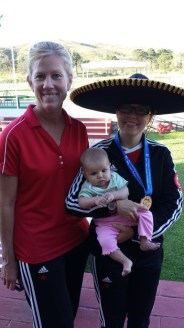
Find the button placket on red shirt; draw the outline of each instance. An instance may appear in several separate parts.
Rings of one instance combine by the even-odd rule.
[[[60,164],[63,165],[64,164],[63,160],[63,156],[61,155],[59,155]]]

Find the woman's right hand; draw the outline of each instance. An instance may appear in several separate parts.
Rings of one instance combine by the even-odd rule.
[[[16,260],[9,261],[9,263],[5,263],[7,262],[4,260],[2,265],[1,272],[1,278],[3,282],[4,286],[5,284],[7,288],[11,290],[15,290],[15,287],[18,275],[18,265]]]
[[[148,210],[146,206],[143,205],[132,201],[128,199],[124,200],[118,200],[117,203],[117,212],[118,214],[123,216],[131,220],[132,220],[137,223],[139,217],[138,210]]]

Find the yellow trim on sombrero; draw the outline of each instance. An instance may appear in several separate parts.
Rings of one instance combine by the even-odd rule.
[[[125,79],[125,83],[127,86],[131,85],[131,81],[133,81],[131,79],[127,79],[126,81]]]
[[[148,80],[148,85],[146,86],[151,87],[152,87],[152,81]]]
[[[177,90],[178,95],[182,93],[182,89],[178,88],[178,92]]]
[[[178,87],[175,87],[173,91],[173,93],[177,93]]]
[[[147,79],[143,79],[142,82],[142,86],[147,86],[148,82],[148,80]]]
[[[89,92],[97,89],[104,88],[120,86],[124,86],[130,87],[128,86],[139,87],[146,87],[165,91],[167,92],[184,96],[184,89],[166,83],[153,80],[146,79],[128,78],[129,79],[123,78],[125,79],[112,79],[95,82],[82,86],[72,91],[70,95],[70,99],[73,101],[75,97],[83,93]]]
[[[122,85],[122,86],[126,84],[126,80],[125,79],[121,79],[120,81],[120,85]]]
[[[168,87],[168,84],[164,83],[163,90],[166,91]]]

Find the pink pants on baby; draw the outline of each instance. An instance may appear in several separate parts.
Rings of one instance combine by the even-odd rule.
[[[138,223],[134,222],[131,220],[122,216],[118,215],[103,218],[93,219],[95,223],[96,227],[97,238],[102,248],[102,253],[103,255],[107,255],[115,251],[119,248],[117,244],[117,237],[119,234],[119,230],[113,227],[114,222],[115,223],[119,223],[124,225],[125,226],[138,226],[138,232],[139,238],[144,236],[145,237],[149,240],[153,239],[152,238],[153,228],[153,217],[151,211],[145,211],[139,210],[139,219]]]

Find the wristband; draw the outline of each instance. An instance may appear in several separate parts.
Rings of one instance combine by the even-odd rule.
[[[107,207],[108,207],[109,213],[111,215],[117,214],[117,203],[118,202],[114,201],[110,203],[109,203]]]

